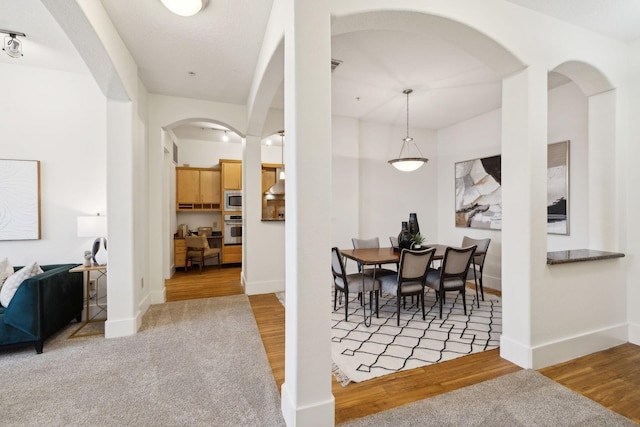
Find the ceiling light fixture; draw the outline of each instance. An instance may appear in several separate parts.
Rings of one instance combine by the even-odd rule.
[[[407,123],[406,127],[407,131],[406,136],[403,140],[403,144],[398,158],[387,161],[398,170],[404,172],[415,171],[428,161],[428,159],[424,158],[418,147],[409,135],[409,94],[413,93],[412,89],[407,89],[402,92],[407,95]],[[411,146],[415,147],[415,152],[416,150],[420,157],[410,157],[410,148]],[[403,152],[405,153],[403,158]]]
[[[229,140],[229,135],[228,137],[227,132],[225,129],[224,134],[222,137],[222,139],[224,142],[228,142]]]
[[[23,37],[27,37],[24,33],[13,31],[0,29],[0,33],[4,33],[9,35],[4,38],[3,50],[12,58],[19,58],[23,56],[22,51],[22,41],[16,38],[18,36]]]
[[[165,7],[177,15],[186,17],[195,15],[203,9],[206,5],[208,0],[161,0]]]
[[[279,132],[279,133],[281,137],[281,152],[282,164],[282,168],[279,175],[279,179],[281,180],[285,180],[284,161],[284,130]]]

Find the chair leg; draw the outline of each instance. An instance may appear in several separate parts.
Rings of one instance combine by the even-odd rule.
[[[444,291],[441,291],[440,294],[439,303],[440,301],[440,311],[439,316],[441,320],[442,318],[443,305],[444,295]]]
[[[481,273],[480,275],[479,281],[480,285],[481,294],[482,298],[482,301],[484,301],[483,282],[483,276]]]
[[[381,291],[380,290],[376,290],[378,291],[375,291],[375,295],[376,311],[376,318],[379,318],[379,295]]]
[[[466,296],[465,298],[466,293],[464,287],[460,292],[462,293],[462,297],[463,303],[464,312],[465,316],[467,314],[466,305]]]
[[[400,300],[401,298],[399,294],[397,296],[397,326],[399,326],[400,314]]]
[[[344,293],[345,307],[345,321],[349,320],[348,319],[348,294]]]
[[[334,288],[334,311],[336,310],[337,306],[337,300],[338,290]]]
[[[474,264],[474,270],[473,268],[474,276],[475,288],[477,304],[477,307],[480,308],[479,301],[478,286],[478,282],[477,273],[475,267],[475,262]]]
[[[425,303],[424,290],[419,296],[418,294],[418,298],[421,299],[422,307],[422,315],[423,321],[424,321],[426,317],[425,310]]]

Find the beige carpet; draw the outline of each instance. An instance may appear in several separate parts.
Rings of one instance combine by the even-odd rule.
[[[634,422],[568,389],[533,370],[524,370],[432,398],[420,401],[343,424],[342,427],[389,426],[397,427],[434,426],[490,426],[494,427],[543,426],[557,427],[566,426],[595,427],[610,426],[614,427],[637,426]]]
[[[107,340],[102,337],[67,338],[78,326],[73,322],[61,333],[45,342],[44,353],[37,356],[32,346],[0,350],[0,425],[5,426],[283,426],[278,392],[246,295],[185,301],[152,306],[145,315],[140,332],[134,336]]]

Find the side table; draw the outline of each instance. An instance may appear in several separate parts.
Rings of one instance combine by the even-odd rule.
[[[104,334],[104,327],[102,327],[100,331],[93,331],[80,334],[79,332],[86,326],[91,323],[104,323],[105,319],[95,319],[96,316],[102,312],[107,312],[107,307],[99,305],[99,280],[107,277],[107,265],[101,265],[93,264],[90,266],[86,266],[80,265],[69,270],[70,273],[81,272],[86,276],[86,294],[85,321],[76,331],[71,334],[70,338],[81,337]],[[90,309],[91,291],[90,287],[91,279],[91,272],[97,272],[97,276],[95,279],[96,286],[95,293],[95,304],[99,311],[92,318],[90,315]]]

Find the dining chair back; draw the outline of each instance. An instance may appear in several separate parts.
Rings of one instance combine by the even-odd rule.
[[[479,308],[478,287],[478,283],[480,286],[482,301],[484,301],[483,282],[483,270],[487,252],[491,240],[490,238],[480,239],[474,239],[464,235],[462,243],[462,247],[466,247],[476,245],[477,247],[476,252],[472,260],[472,263],[467,274],[467,280],[473,280],[475,284],[477,302]]]
[[[344,293],[345,321],[348,321],[348,313],[349,293],[355,293],[359,294],[365,292],[369,292],[370,302],[371,305],[375,295],[376,309],[376,314],[378,311],[378,292],[380,288],[380,284],[379,280],[362,273],[357,273],[347,274],[345,269],[342,255],[337,247],[333,247],[331,261],[333,281],[334,283],[334,312],[337,308],[337,300],[339,292],[341,297]]]
[[[417,296],[417,303],[421,304],[423,321],[425,317],[424,293],[426,278],[436,250],[435,248],[421,250],[413,250],[403,249],[400,256],[399,267],[397,275],[392,275],[382,276],[380,280],[382,291],[396,296],[397,325],[399,326],[400,322],[400,311],[401,299],[404,301],[407,296]]]
[[[363,249],[380,248],[378,236],[373,238],[364,239],[352,238],[352,242],[354,249]],[[383,268],[381,264],[370,268],[364,267],[360,264],[358,264],[358,271],[366,274],[373,275],[375,268],[375,275],[380,276],[390,274],[396,274],[396,271],[391,269]]]
[[[442,318],[443,305],[446,291],[459,291],[462,295],[465,316],[466,314],[466,295],[465,290],[467,273],[476,249],[475,245],[461,248],[450,247],[446,247],[441,268],[437,270],[430,270],[427,275],[426,282],[426,286],[435,290],[440,306],[440,318]]]

